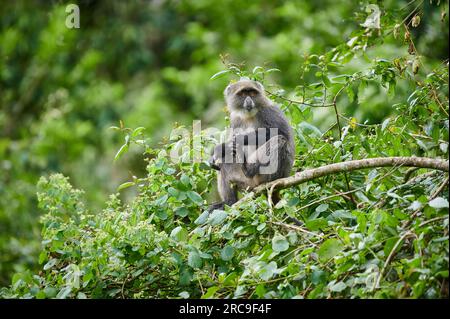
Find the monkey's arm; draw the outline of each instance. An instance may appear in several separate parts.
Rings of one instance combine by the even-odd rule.
[[[233,136],[233,145],[249,146],[250,145],[252,146],[257,145],[261,146],[265,143],[270,140],[271,136],[271,132],[270,129],[263,129],[265,130],[257,131],[258,130],[251,131],[245,134],[237,134]]]
[[[248,177],[252,177],[257,174],[257,171],[259,167],[259,161],[263,156],[262,150],[259,152],[260,156],[254,157],[252,161],[251,156],[257,149],[263,147],[267,147],[267,142],[272,138],[270,129],[260,129],[248,132],[244,134],[237,134],[232,136],[232,138],[228,144],[228,150],[231,150],[231,154],[233,159],[237,163],[245,165],[245,171],[243,168],[244,174]]]
[[[247,158],[242,165],[242,171],[246,177],[251,178],[258,174],[261,175],[271,175],[276,174],[279,169],[281,163],[280,162],[285,155],[286,149],[286,145],[287,141],[285,137],[281,135],[278,135],[273,137],[257,149],[251,154]]]
[[[216,146],[215,146],[211,153],[211,155],[208,162],[212,168],[216,170],[220,170],[223,163],[226,158],[226,155],[228,159],[228,156],[225,154],[232,154],[232,148],[226,143],[222,143]]]

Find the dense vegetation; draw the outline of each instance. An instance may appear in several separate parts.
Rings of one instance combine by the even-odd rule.
[[[202,128],[227,125],[221,93],[227,83],[245,75],[263,82],[271,98],[281,106],[295,130],[297,150],[295,172],[354,159],[396,156],[417,156],[448,160],[449,121],[448,78],[448,2],[428,1],[341,2],[329,1],[223,1],[220,6],[214,1],[113,2],[80,1],[81,29],[65,28],[65,4],[59,1],[41,3],[24,1],[4,3],[0,16],[0,168],[0,277],[2,297],[63,298],[229,297],[238,298],[448,298],[448,172],[400,167],[375,168],[327,176],[282,190],[282,200],[273,207],[267,193],[210,215],[204,211],[214,197],[215,173],[202,162],[192,163],[192,150],[183,152],[182,161],[175,164],[167,154],[192,142],[191,138],[169,133],[172,127],[191,127],[193,119],[202,119]],[[207,149],[218,141],[204,131],[202,142]],[[302,226],[290,224],[288,216],[301,220]]]

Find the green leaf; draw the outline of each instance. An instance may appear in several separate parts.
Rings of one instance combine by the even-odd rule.
[[[327,217],[327,220],[336,221],[338,221],[346,219],[356,219],[356,217],[350,212],[346,210],[337,210],[335,211]]]
[[[45,262],[46,260],[47,262],[47,253],[46,251],[42,251],[39,255],[38,263],[41,264]]]
[[[387,128],[385,127],[388,127],[390,120],[390,118],[388,118],[384,120],[381,127],[381,131],[383,131]]]
[[[44,292],[46,296],[46,298],[55,298],[58,292],[58,290],[56,288],[52,287],[46,287],[45,289],[44,287]]]
[[[350,104],[351,103],[355,100],[355,93],[352,87],[353,86],[348,86],[345,90],[347,94]]]
[[[71,286],[66,286],[61,289],[56,296],[57,299],[64,299],[68,297],[70,295],[72,288]]]
[[[323,81],[326,87],[331,87],[332,84],[329,78],[325,75],[322,76],[322,81]]]
[[[444,208],[449,208],[449,204],[448,200],[442,197],[436,197],[436,198],[432,200],[428,203],[429,205],[430,206],[437,209]]]
[[[287,233],[287,238],[290,245],[295,245],[297,243],[298,239],[297,233],[293,231],[289,231],[288,235]]]
[[[191,282],[193,275],[192,270],[188,267],[187,266],[183,266],[180,270],[180,285],[183,286],[187,286]]]
[[[338,240],[333,238],[334,239],[329,239],[324,242],[320,247],[318,251],[319,260],[322,262],[325,262],[337,255],[343,248],[343,244]]]
[[[299,124],[299,128],[300,128],[302,133],[309,136],[321,137],[322,135],[322,133],[318,128],[311,124],[306,122],[302,122]]]
[[[88,284],[90,280],[94,278],[94,274],[90,271],[88,271],[88,272],[84,274],[82,279],[84,283],[84,286],[86,286],[87,282]]]
[[[272,249],[277,252],[281,252],[285,251],[289,249],[289,243],[287,239],[284,236],[280,235],[275,235],[272,240]]]
[[[232,246],[228,245],[224,247],[221,252],[221,259],[225,261],[229,261],[233,258],[234,254],[234,248]]]
[[[194,250],[194,251],[189,252],[188,259],[188,265],[194,269],[199,268],[202,266],[202,262],[203,263],[199,253],[198,252]]]
[[[257,231],[261,231],[266,228],[266,223],[262,223],[257,226]]]
[[[327,278],[325,272],[321,270],[316,270],[312,273],[311,278],[311,282],[315,285],[322,284],[320,283],[325,283]]]
[[[340,67],[344,66],[340,63],[334,62],[330,62],[326,64],[329,66],[336,67]]]
[[[221,71],[220,71],[216,73],[212,76],[211,76],[210,80],[213,80],[221,77],[230,72],[232,71],[228,70],[223,70]]]
[[[258,72],[260,72],[264,70],[261,66],[255,66],[252,71],[253,75],[254,74]]]
[[[186,186],[190,186],[190,178],[185,174],[183,174],[180,179],[181,182]]]
[[[165,169],[164,172],[165,174],[170,175],[172,175],[177,171],[173,168],[169,167]]]
[[[328,225],[328,221],[324,218],[318,218],[316,219],[308,220],[305,222],[305,226],[310,230],[315,231],[317,230],[326,228]]]
[[[341,292],[347,288],[347,286],[343,281],[335,283],[330,283],[328,287],[330,291],[337,292]]]
[[[154,203],[155,206],[160,206],[164,205],[167,202],[168,196],[169,198],[168,194],[165,194],[155,200]]]
[[[199,205],[203,204],[203,199],[197,192],[193,191],[188,191],[187,194],[188,197],[195,203]]]
[[[123,183],[120,185],[119,186],[117,189],[117,191],[119,191],[130,187],[136,184],[134,183],[136,182],[126,182],[124,183]]]
[[[177,242],[184,242],[187,240],[188,236],[188,232],[183,227],[179,226],[175,228],[171,231],[170,237]]]
[[[380,20],[381,12],[377,4],[368,4],[366,8],[366,12],[370,12],[370,13],[367,17],[364,23],[360,25],[369,29],[380,29]]]
[[[256,288],[255,290],[255,294],[260,298],[263,298],[266,292],[265,286],[263,284],[259,284]]]
[[[318,213],[321,213],[325,211],[329,208],[329,205],[327,204],[321,204],[317,207],[316,207],[315,211]]]
[[[221,210],[214,210],[211,214],[208,219],[208,224],[213,225],[213,226],[221,224],[226,218],[228,215],[225,211]]]
[[[134,130],[132,134],[133,137],[135,137],[142,133],[145,129],[145,127],[139,127],[135,129]]]
[[[188,299],[190,296],[189,292],[185,291],[182,292],[181,293],[180,291],[179,296],[184,299]]]
[[[201,299],[204,299],[213,298],[214,294],[216,293],[219,288],[218,286],[213,286],[209,288],[208,289],[205,294],[201,296]]]
[[[193,222],[197,225],[201,225],[207,222],[209,216],[209,212],[207,211],[206,211],[199,215],[199,217]]]
[[[42,290],[40,290],[36,295],[36,299],[45,299],[45,292]]]
[[[277,269],[277,263],[273,261],[264,266],[258,273],[258,274],[261,279],[266,281],[271,279],[275,273]]]
[[[444,271],[440,271],[434,275],[437,277],[448,278],[449,276],[449,271],[447,270],[442,270]]]
[[[293,197],[295,198],[291,198],[288,202],[287,205],[293,207],[291,206],[295,206],[298,205],[300,203],[300,199],[296,197]]]
[[[114,158],[114,161],[118,160],[122,155],[123,154],[128,151],[129,146],[127,145],[129,144],[125,144],[121,146],[121,147],[116,154]]]
[[[175,215],[182,217],[186,217],[189,213],[189,210],[185,207],[180,207],[175,210]]]
[[[50,269],[57,264],[59,260],[55,258],[50,259],[44,266],[43,269],[46,270]]]

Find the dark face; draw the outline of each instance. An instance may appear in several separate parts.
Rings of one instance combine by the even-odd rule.
[[[261,89],[262,87],[259,83],[252,81],[248,80],[242,81],[232,84],[226,89],[225,93],[227,104],[231,112],[236,111],[247,113],[254,113],[257,109],[258,105],[262,105],[261,101],[264,97]]]

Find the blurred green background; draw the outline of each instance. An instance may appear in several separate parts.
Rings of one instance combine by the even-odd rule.
[[[36,205],[35,186],[40,176],[59,171],[69,177],[74,186],[85,190],[91,207],[100,208],[109,194],[114,192],[119,184],[144,172],[145,165],[138,149],[113,164],[114,155],[123,142],[120,136],[108,128],[122,120],[127,127],[144,126],[154,145],[162,144],[175,122],[191,126],[193,118],[202,120],[202,127],[214,126],[224,128],[225,116],[222,92],[230,77],[210,80],[211,76],[224,68],[220,56],[228,54],[229,61],[245,64],[250,70],[257,65],[278,68],[282,72],[274,73],[265,85],[277,85],[290,94],[300,82],[300,68],[305,54],[321,54],[346,40],[364,19],[356,15],[367,5],[368,1],[214,1],[206,0],[184,1],[11,1],[1,0],[0,5],[0,286],[9,285],[12,274],[25,268],[34,268],[40,241],[39,212]],[[444,4],[441,10],[428,10],[429,2],[425,0],[421,25],[413,30],[416,47],[431,68],[448,57],[448,19],[441,23],[441,13],[449,8]],[[395,100],[404,98],[401,86],[394,100],[378,89],[368,90],[364,98],[372,100],[359,110],[348,103],[347,113],[357,117],[360,122],[379,122],[388,115]],[[354,72],[369,64],[375,57],[392,58],[404,53],[406,49],[393,42],[373,49],[365,58],[357,59],[339,71]],[[67,14],[64,9],[68,3],[77,3],[80,8],[81,28],[69,30],[65,25]],[[312,122],[323,130],[330,124],[328,109],[314,110]],[[405,6],[410,1],[379,1],[378,5],[396,11]],[[313,81],[306,75],[304,82]]]

